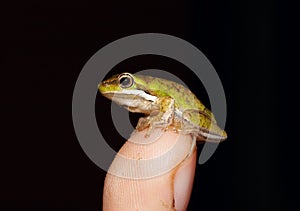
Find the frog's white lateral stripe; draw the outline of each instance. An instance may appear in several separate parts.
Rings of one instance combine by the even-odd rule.
[[[123,89],[123,90],[116,92],[110,92],[113,93],[120,94],[133,95],[137,95],[145,99],[145,100],[154,101],[158,98],[157,97],[152,95],[148,94],[145,92],[141,90],[133,90]],[[107,93],[109,93],[108,91]]]

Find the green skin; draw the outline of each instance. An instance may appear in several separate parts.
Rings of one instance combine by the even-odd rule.
[[[154,127],[161,127],[166,128],[171,126],[178,131],[182,131],[186,133],[194,134],[197,138],[198,141],[205,141],[218,142],[226,139],[227,135],[225,131],[219,128],[213,115],[197,98],[191,91],[182,85],[169,80],[148,76],[126,73],[121,73],[123,74],[116,75],[106,80],[99,84],[99,89],[102,95],[123,106],[131,112],[137,112],[146,114],[146,117],[140,119],[137,126],[137,130],[142,130],[149,127],[147,134],[148,136]]]

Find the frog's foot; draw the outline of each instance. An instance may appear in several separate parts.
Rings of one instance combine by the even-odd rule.
[[[160,105],[160,111],[156,110],[151,113],[150,114],[150,115],[144,118],[140,118],[137,125],[136,130],[140,131],[148,127],[149,127],[148,130],[145,135],[147,137],[150,135],[153,129],[158,127],[160,128],[167,129],[168,126],[172,123],[174,115],[174,99],[173,99],[169,97],[165,97],[159,100],[161,101],[157,103],[161,104]]]

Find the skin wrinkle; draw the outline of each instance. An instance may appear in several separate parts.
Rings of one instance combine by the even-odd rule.
[[[188,203],[192,187],[196,160],[196,151],[195,149],[191,156],[186,159],[183,157],[183,161],[178,165],[166,173],[158,176],[147,179],[127,179],[112,175],[108,173],[105,180],[103,195],[103,211],[111,210],[115,211],[122,210],[140,210],[144,211],[157,210],[176,210],[185,210]],[[138,160],[143,159],[147,159],[159,156],[169,150],[173,146],[175,141],[186,143],[189,140],[184,140],[189,136],[186,136],[177,140],[179,134],[172,131],[166,131],[156,142],[149,144],[138,144],[127,141],[118,153],[129,158]],[[142,137],[140,141],[143,141],[144,137],[145,131],[137,132],[133,135]],[[182,147],[190,146],[186,144]],[[132,171],[136,166],[132,166]]]

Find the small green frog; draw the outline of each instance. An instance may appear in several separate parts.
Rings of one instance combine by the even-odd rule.
[[[195,135],[198,141],[206,141],[219,142],[225,140],[227,136],[226,132],[220,128],[218,126],[214,116],[189,89],[178,83],[160,78],[149,76],[126,73],[122,73],[114,76],[100,83],[98,88],[104,96],[132,112],[144,113],[147,117],[139,119],[136,129],[140,131],[148,128],[146,136],[150,134],[152,129],[157,127],[161,127],[165,129],[171,127],[177,131],[181,131],[185,133],[189,133]]]

